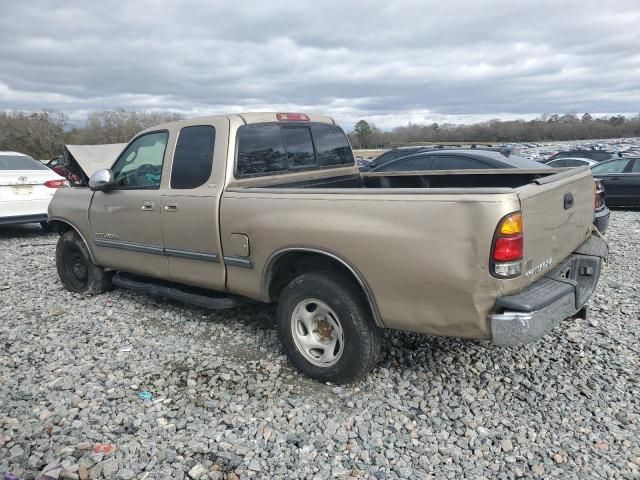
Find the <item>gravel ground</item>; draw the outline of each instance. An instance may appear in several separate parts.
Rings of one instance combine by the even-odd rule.
[[[289,365],[280,348],[273,322],[274,309],[257,304],[229,311],[211,312],[119,289],[97,297],[82,297],[62,290],[54,266],[55,235],[44,235],[35,227],[0,228],[1,265],[9,287],[0,290],[0,474],[10,471],[23,479],[36,477],[47,465],[62,460],[65,478],[160,479],[313,478],[516,478],[638,478],[640,470],[640,345],[640,211],[614,211],[608,237],[613,255],[592,301],[591,321],[570,320],[537,344],[516,348],[496,349],[487,342],[465,341],[389,332],[381,365],[363,381],[348,387],[320,384],[299,376]]]

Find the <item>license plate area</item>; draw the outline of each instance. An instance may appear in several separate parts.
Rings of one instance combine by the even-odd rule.
[[[19,185],[15,186],[12,186],[12,190],[15,195],[31,195],[33,192],[33,186],[31,185]]]

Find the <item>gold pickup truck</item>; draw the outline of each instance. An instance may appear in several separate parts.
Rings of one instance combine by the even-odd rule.
[[[87,188],[59,189],[49,207],[50,224],[61,233],[55,256],[60,280],[69,291],[97,295],[114,284],[210,308],[233,307],[249,299],[278,303],[277,323],[281,340],[292,363],[305,374],[324,381],[349,383],[373,368],[379,355],[384,327],[434,335],[489,339],[499,345],[515,345],[533,341],[562,320],[581,311],[596,286],[607,251],[606,243],[591,233],[594,216],[594,182],[588,168],[558,169],[451,170],[362,174],[357,170],[347,137],[330,117],[287,113],[252,113],[228,115],[175,122],[148,129],[135,136],[109,169],[94,172]]]

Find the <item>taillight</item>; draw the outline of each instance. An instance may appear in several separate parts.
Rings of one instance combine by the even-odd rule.
[[[514,278],[521,274],[524,249],[522,213],[518,211],[507,215],[501,220],[496,229],[492,246],[491,257],[491,271],[492,275],[500,278]]]
[[[310,121],[308,115],[300,113],[278,113],[277,112],[276,117],[278,121]]]
[[[66,180],[59,179],[61,180],[52,180],[46,181],[45,180],[44,185],[49,188],[60,188],[69,187],[69,182]]]

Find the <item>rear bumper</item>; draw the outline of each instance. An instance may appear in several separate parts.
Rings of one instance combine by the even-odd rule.
[[[596,212],[593,224],[601,233],[605,233],[608,227],[610,216],[610,210],[605,205],[602,210]]]
[[[503,346],[524,344],[536,340],[560,323],[560,321],[573,315],[583,307],[596,287],[601,271],[602,264],[608,253],[607,244],[600,238],[592,236],[573,253],[557,266],[518,294],[499,298],[496,303],[495,312],[491,316],[491,331],[494,344]]]

